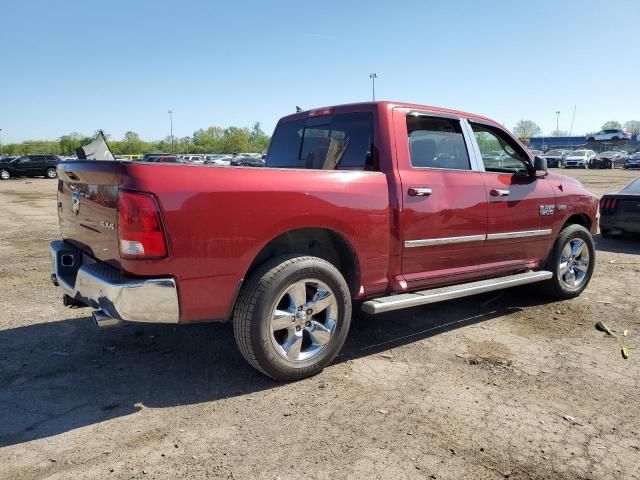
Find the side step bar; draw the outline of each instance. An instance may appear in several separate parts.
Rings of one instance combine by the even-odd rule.
[[[401,309],[434,303],[493,291],[543,281],[552,278],[552,272],[546,271],[530,271],[524,273],[462,284],[452,286],[382,297],[363,302],[362,309],[366,314],[378,314]]]

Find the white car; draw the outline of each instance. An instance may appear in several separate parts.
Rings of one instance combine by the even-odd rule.
[[[629,134],[623,130],[619,129],[606,129],[599,132],[587,136],[587,141],[603,141],[607,140],[612,141],[629,139]]]
[[[563,162],[565,168],[582,168],[587,169],[592,159],[596,157],[596,153],[592,150],[575,150],[568,153]]]

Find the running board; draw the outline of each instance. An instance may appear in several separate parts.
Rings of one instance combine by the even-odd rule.
[[[503,289],[547,280],[553,277],[552,271],[530,271],[524,273],[462,284],[452,286],[382,297],[363,302],[362,309],[366,314],[378,314],[396,310],[439,302]]]

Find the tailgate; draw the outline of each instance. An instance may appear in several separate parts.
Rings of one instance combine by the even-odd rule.
[[[95,161],[80,161],[78,162],[63,162],[58,165],[59,179],[57,199],[59,222],[63,240],[68,241],[93,257],[119,267],[120,263],[117,229],[119,174],[121,162]]]

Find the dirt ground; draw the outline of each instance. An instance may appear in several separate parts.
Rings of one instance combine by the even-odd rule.
[[[97,330],[89,316],[90,309],[67,309],[49,279],[48,241],[58,238],[55,181],[40,179],[0,181],[0,478],[181,478],[292,479],[296,478],[471,479],[640,479],[640,239],[605,240],[597,236],[597,265],[594,280],[579,299],[551,303],[528,287],[374,317],[357,315],[342,355],[319,376],[293,384],[280,384],[263,377],[245,363],[235,347],[230,326],[221,324],[176,327],[133,325],[111,330]],[[568,171],[596,194],[617,190],[637,175],[631,171]],[[605,320],[618,336],[611,338],[593,328],[596,321]],[[631,348],[630,358],[624,361],[619,350],[625,345]]]

